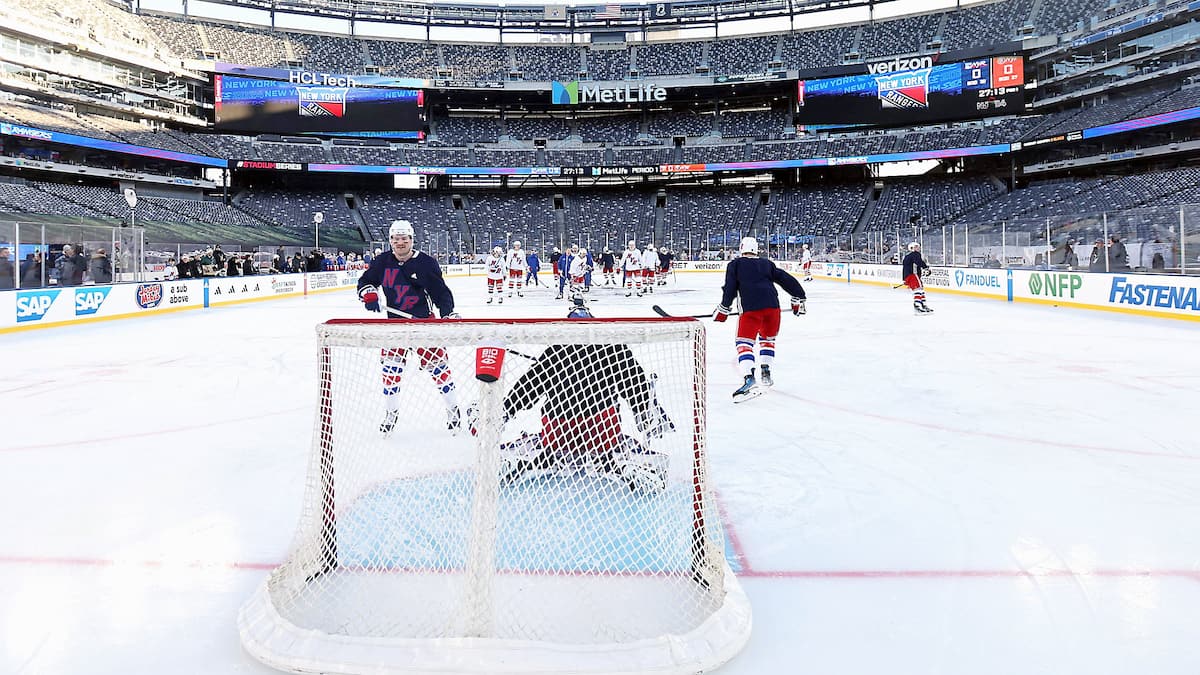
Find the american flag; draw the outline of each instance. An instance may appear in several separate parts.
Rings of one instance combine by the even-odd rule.
[[[617,4],[609,4],[607,5],[599,6],[594,11],[594,18],[599,19],[619,19],[621,16],[621,6]]]

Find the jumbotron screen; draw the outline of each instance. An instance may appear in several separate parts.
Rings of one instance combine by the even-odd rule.
[[[802,81],[798,83],[798,107],[797,122],[801,124],[859,124],[882,125],[916,123],[1020,113],[1024,104],[1024,65],[1022,56],[1001,56],[920,68]]]
[[[347,86],[319,86],[216,74],[214,82],[215,130],[257,133],[312,133],[327,134],[373,132],[410,132],[415,136],[423,127],[423,94],[422,90]]]

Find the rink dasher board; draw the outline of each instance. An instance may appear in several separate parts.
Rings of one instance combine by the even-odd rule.
[[[93,322],[143,317],[147,315],[201,309],[336,291],[355,287],[361,270],[282,275],[260,275],[245,277],[223,277],[68,287],[54,287],[0,292],[0,333],[4,333]]]
[[[1200,277],[1123,272],[1103,273],[1095,272],[933,267],[930,275],[922,278],[927,291],[1007,301],[1113,312],[1141,316],[1200,322]],[[892,287],[902,282],[900,265],[877,265],[849,264],[849,282]]]

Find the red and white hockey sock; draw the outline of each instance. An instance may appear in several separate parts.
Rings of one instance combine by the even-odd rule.
[[[759,360],[762,365],[772,365],[775,354],[775,336],[765,337],[760,336],[758,340],[758,354]]]
[[[735,342],[739,370],[743,377],[751,374],[755,366],[754,341],[746,338],[738,337]]]

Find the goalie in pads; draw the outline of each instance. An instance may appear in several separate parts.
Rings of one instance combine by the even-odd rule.
[[[517,441],[501,445],[501,483],[509,485],[532,473],[591,471],[620,480],[635,492],[654,494],[667,489],[667,456],[651,450],[621,429],[619,403],[623,399],[633,412],[639,434],[648,440],[675,429],[654,395],[655,377],[648,376],[627,345],[605,344],[558,344],[549,346],[505,396],[502,407],[507,418],[541,404],[541,433],[522,435]],[[593,318],[585,305],[578,299],[568,318]]]

